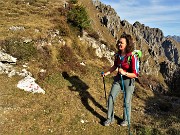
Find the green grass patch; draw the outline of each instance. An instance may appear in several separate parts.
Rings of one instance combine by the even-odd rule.
[[[19,60],[25,60],[27,61],[33,58],[36,58],[37,54],[37,51],[35,47],[34,46],[34,42],[30,42],[26,43],[21,41],[19,41],[15,39],[11,39],[11,40],[6,41],[5,45],[3,47],[6,53],[10,54],[15,57]]]

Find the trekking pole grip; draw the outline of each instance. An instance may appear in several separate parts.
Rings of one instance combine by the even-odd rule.
[[[104,75],[104,72],[102,70],[101,75]]]

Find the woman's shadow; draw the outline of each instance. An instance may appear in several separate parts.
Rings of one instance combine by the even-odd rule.
[[[89,86],[85,83],[77,76],[68,76],[70,75],[66,72],[62,72],[62,76],[71,83],[72,86],[68,86],[68,87],[71,91],[75,91],[79,92],[79,95],[81,99],[82,104],[86,107],[86,109],[90,111],[93,115],[100,119],[100,123],[103,124],[103,123],[106,119],[90,106],[88,100],[92,101],[93,104],[100,109],[105,113],[107,113],[107,110],[95,100],[89,92],[88,93]],[[116,116],[115,115],[115,119],[122,121]]]
[[[97,102],[88,91],[89,87],[86,83],[85,83],[77,76],[68,76],[70,75],[66,72],[63,72],[62,75],[64,78],[65,79],[69,81],[72,85],[73,86],[68,86],[68,87],[71,91],[75,91],[79,92],[79,95],[81,99],[82,104],[86,107],[86,109],[90,111],[93,115],[100,119],[100,123],[102,124],[105,119],[103,116],[102,116],[95,110],[90,106],[88,100],[92,101],[94,105],[100,109],[104,112],[106,113],[107,111],[104,107]]]

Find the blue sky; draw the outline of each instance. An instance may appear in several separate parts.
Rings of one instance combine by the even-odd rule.
[[[164,36],[171,35],[173,36],[174,35],[180,36],[180,0],[99,0],[103,3],[107,5],[109,5],[113,8],[114,8],[118,15],[120,16],[121,20],[126,20],[130,23],[132,24],[136,21],[138,21],[146,26],[148,26],[152,28],[158,28],[162,30],[164,34]]]

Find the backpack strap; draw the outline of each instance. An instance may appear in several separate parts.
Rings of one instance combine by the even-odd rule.
[[[130,64],[132,57],[132,55],[128,56],[128,64]]]
[[[130,64],[132,57],[133,53],[131,52],[126,55],[128,64]]]

